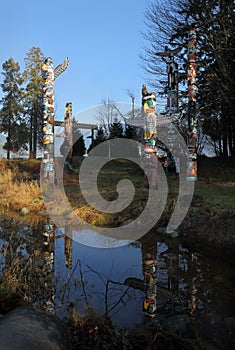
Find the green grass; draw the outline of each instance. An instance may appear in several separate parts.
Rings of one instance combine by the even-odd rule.
[[[235,210],[235,182],[229,182],[219,183],[215,181],[215,182],[208,184],[202,182],[204,181],[199,181],[201,182],[196,183],[195,189],[195,193],[203,198],[204,203],[209,206],[213,207],[217,207],[223,209],[230,209]]]

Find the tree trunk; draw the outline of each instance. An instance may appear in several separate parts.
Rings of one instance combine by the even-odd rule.
[[[232,126],[230,123],[229,128],[228,142],[229,150],[229,155],[231,156],[233,153],[233,145],[232,130]]]
[[[35,123],[36,116],[34,116],[34,120],[33,135],[33,147],[32,158],[34,158],[35,160],[36,156],[37,142],[37,130],[36,121]]]
[[[233,146],[232,151],[232,156],[235,156],[235,126],[233,126],[232,139]]]
[[[226,158],[228,157],[228,140],[227,135],[223,135],[222,139],[223,145],[223,157]]]
[[[38,115],[38,108],[37,103],[34,99],[34,105],[33,122],[33,154],[32,154],[34,159],[36,159],[37,143],[37,139],[38,125],[37,121]]]
[[[10,159],[10,150],[11,134],[11,129],[10,118],[8,121],[8,131],[6,141],[7,139],[7,159]]]
[[[219,136],[219,155],[221,158],[222,154],[222,146],[221,133]]]
[[[33,136],[33,132],[32,119],[32,115],[31,113],[30,120],[30,129],[29,144],[29,159],[32,159],[33,157],[33,139],[32,141]]]

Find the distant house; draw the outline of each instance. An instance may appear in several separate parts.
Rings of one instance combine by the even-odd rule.
[[[0,134],[0,158],[6,158],[7,154],[6,150],[3,149],[3,147],[6,141],[6,137],[2,134]]]

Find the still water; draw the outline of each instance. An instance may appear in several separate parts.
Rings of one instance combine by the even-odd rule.
[[[152,232],[143,237],[139,241],[113,248],[107,248],[110,244],[108,238],[89,231],[75,232],[70,228],[57,228],[47,223],[39,223],[33,227],[26,227],[13,222],[3,222],[0,230],[1,236],[1,251],[0,260],[2,274],[8,269],[10,273],[19,272],[23,277],[22,290],[28,300],[34,304],[42,306],[61,318],[68,316],[70,310],[74,307],[82,314],[86,313],[89,308],[98,313],[108,315],[118,328],[128,328],[143,325],[151,319],[169,328],[178,329],[179,316],[183,316],[184,322],[192,321],[205,341],[220,349],[231,349],[234,344],[233,333],[235,326],[234,306],[235,276],[234,267],[230,259],[212,258],[206,254],[202,250],[189,248],[175,239],[166,240]],[[97,248],[79,243],[78,235],[90,235],[93,240],[99,240],[105,248]],[[181,327],[179,332],[183,337],[185,329]]]

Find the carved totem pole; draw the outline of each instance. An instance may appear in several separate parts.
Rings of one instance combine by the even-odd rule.
[[[43,170],[43,180],[49,180],[49,182],[53,184],[55,180],[54,159],[54,80],[67,69],[69,63],[69,59],[67,57],[62,64],[58,65],[55,70],[52,59],[49,56],[44,62],[42,66],[42,70],[43,86],[42,90],[43,96],[43,141],[44,147]]]
[[[155,114],[156,104],[156,93],[149,93],[145,84],[142,87],[142,104],[145,121],[144,126],[144,144],[145,148],[144,163],[145,167],[144,186],[147,188],[157,189],[157,152],[156,147],[157,131],[156,112]]]
[[[197,90],[196,81],[196,32],[194,28],[189,31],[188,50],[188,70],[187,74],[188,78],[188,99],[189,97],[188,106],[188,130],[187,145],[188,149],[187,172],[187,180],[192,181],[197,180],[197,144],[196,146],[197,140],[197,126],[196,103],[196,88]]]

